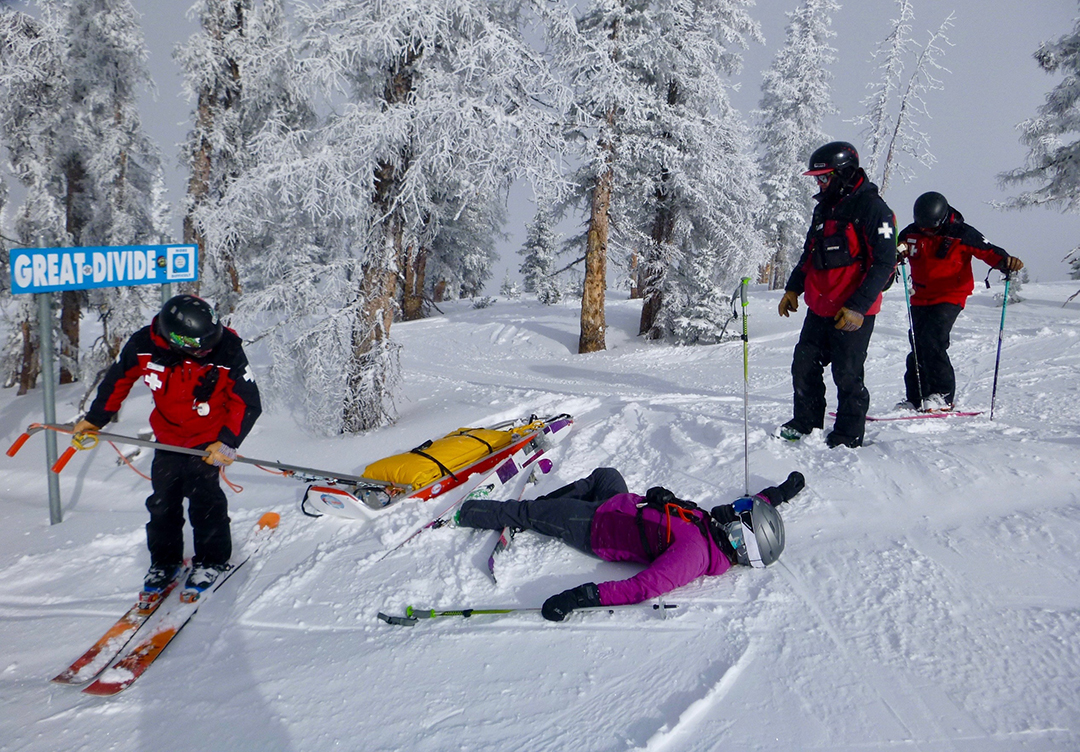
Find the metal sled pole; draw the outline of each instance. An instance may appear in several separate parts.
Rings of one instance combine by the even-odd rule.
[[[340,481],[359,485],[376,486],[389,486],[389,483],[353,475],[240,456],[233,461],[257,466],[274,468],[283,471],[287,475],[296,475],[316,477],[330,481]],[[195,456],[205,457],[210,454],[205,450],[194,449],[100,431],[86,433],[108,441]],[[71,434],[73,425],[31,424],[7,451],[8,456],[13,456],[34,433],[45,429],[57,432]],[[75,446],[68,448],[52,467],[52,472],[58,474],[77,451]]]

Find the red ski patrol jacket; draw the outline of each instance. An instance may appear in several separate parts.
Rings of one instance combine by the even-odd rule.
[[[802,254],[786,285],[786,290],[803,294],[808,308],[818,316],[833,318],[842,307],[867,315],[879,313],[883,290],[895,270],[896,256],[895,215],[879,195],[877,187],[860,171],[857,187],[838,201],[817,204]]]
[[[899,240],[909,247],[910,272],[914,290],[911,296],[911,304],[923,306],[949,302],[963,307],[974,288],[972,257],[977,257],[992,267],[1003,270],[1009,254],[991,243],[976,229],[965,223],[959,211],[950,208],[950,213],[942,227],[933,232],[922,230],[912,223],[901,232]]]
[[[216,441],[237,449],[261,413],[260,396],[239,337],[232,329],[224,329],[222,339],[206,358],[196,359],[174,350],[156,333],[156,316],[152,324],[135,332],[125,345],[117,361],[111,365],[85,418],[96,426],[104,426],[113,418],[136,381],[141,378],[152,391],[155,406],[150,416],[150,423],[158,442],[190,448],[199,448]]]

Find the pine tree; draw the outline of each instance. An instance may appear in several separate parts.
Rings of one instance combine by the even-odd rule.
[[[197,0],[188,13],[198,19],[201,30],[176,49],[175,56],[185,73],[184,88],[189,100],[195,103],[194,126],[184,147],[184,160],[190,173],[184,204],[183,241],[199,246],[199,282],[190,285],[191,291],[216,300],[223,311],[231,311],[242,288],[235,236],[227,236],[217,243],[208,242],[209,223],[204,218],[222,198],[231,180],[241,171],[245,149],[241,102],[244,80],[241,63],[248,55],[247,26],[253,0]]]
[[[297,8],[303,63],[292,72],[303,91],[320,96],[321,121],[311,127],[293,127],[271,120],[253,141],[257,161],[230,184],[222,205],[255,228],[266,227],[266,244],[251,270],[260,282],[243,298],[243,315],[266,310],[281,318],[272,335],[273,382],[281,388],[290,377],[299,378],[306,421],[327,432],[368,430],[394,419],[393,393],[399,377],[396,346],[390,339],[390,327],[397,315],[423,315],[424,295],[441,283],[453,294],[479,290],[491,258],[482,244],[465,254],[462,238],[476,238],[486,221],[498,220],[493,197],[502,195],[512,174],[535,174],[550,157],[550,118],[540,118],[537,101],[547,85],[543,67],[521,38],[515,5],[489,0],[409,0],[388,5],[330,0]],[[433,268],[452,258],[456,273],[427,282]],[[493,237],[498,225],[487,223],[487,237]]]
[[[828,139],[822,129],[823,118],[837,111],[832,101],[829,68],[836,59],[835,50],[828,42],[835,34],[831,29],[831,15],[840,9],[835,0],[806,0],[797,10],[789,12],[785,43],[764,75],[758,115],[757,140],[761,147],[762,190],[765,196],[765,204],[758,223],[772,255],[761,276],[771,289],[780,289],[785,285],[793,263],[798,257],[813,208],[812,192],[803,173],[808,155]]]
[[[1001,174],[999,179],[1007,186],[1033,183],[1037,186],[1001,204],[1000,208],[1021,209],[1039,206],[1053,207],[1069,213],[1080,213],[1080,127],[1077,115],[1080,110],[1080,17],[1077,17],[1072,30],[1055,41],[1044,43],[1034,54],[1035,61],[1046,73],[1063,75],[1063,79],[1047,94],[1045,103],[1038,108],[1037,115],[1019,124],[1020,142],[1029,149],[1024,166]]]
[[[555,275],[555,259],[557,251],[558,238],[554,232],[550,210],[542,206],[535,213],[533,221],[526,226],[526,237],[524,245],[517,253],[525,258],[519,268],[524,280],[523,287],[526,292],[535,293],[539,302],[545,305],[552,305],[561,301],[562,293]]]
[[[68,232],[76,246],[118,246],[163,242],[163,168],[159,149],[142,128],[138,105],[139,91],[154,88],[146,64],[147,52],[136,12],[128,0],[68,0],[63,34],[68,41],[65,60],[69,90],[65,132],[72,135],[63,162],[67,178]],[[114,361],[128,336],[146,323],[149,312],[156,308],[156,291],[145,287],[99,288],[85,296],[102,326],[102,336],[93,343],[81,371],[88,383],[87,396],[94,389],[97,378]],[[78,353],[78,303],[83,294],[64,292],[60,326],[72,353]]]
[[[5,97],[0,105],[6,115],[4,136],[14,169],[28,193],[15,226],[24,245],[53,246],[125,245],[160,241],[162,172],[159,151],[142,130],[137,108],[138,89],[153,86],[145,66],[146,50],[129,0],[69,0],[63,3],[41,2],[39,19],[4,11]],[[115,358],[124,338],[145,322],[147,290],[105,289],[90,293],[65,291],[60,297],[59,347],[62,384],[96,374]],[[39,365],[26,361],[37,357],[37,343],[28,339],[37,319],[28,306],[20,305],[20,341],[10,342],[6,352],[6,383],[13,383],[17,369],[21,392],[32,387]],[[97,313],[104,334],[92,345],[86,363],[79,362],[79,331],[86,303]]]
[[[5,8],[0,10],[0,125],[12,172],[27,193],[14,218],[15,239],[20,246],[49,247],[71,245],[65,229],[65,188],[62,171],[57,169],[62,146],[61,114],[64,109],[65,87],[61,17],[52,2],[41,2],[39,18]],[[41,368],[39,349],[37,307],[30,296],[20,296],[16,306],[14,324],[3,352],[3,386],[17,386],[19,395],[25,394],[34,387]]]
[[[557,59],[563,62],[563,76],[573,84],[573,135],[579,143],[584,167],[574,178],[579,198],[590,202],[580,352],[603,348],[603,274],[609,245],[640,250],[643,303],[641,332],[652,338],[673,330],[677,301],[686,299],[687,290],[677,289],[696,275],[689,273],[691,259],[708,268],[714,285],[763,261],[764,249],[752,218],[761,201],[747,130],[728,100],[726,76],[738,71],[746,39],[761,40],[758,28],[737,0],[597,0],[574,27],[549,16],[548,27]],[[683,272],[672,271],[685,261]]]

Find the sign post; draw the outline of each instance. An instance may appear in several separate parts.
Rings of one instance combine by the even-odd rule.
[[[38,318],[45,423],[56,424],[56,366],[53,348],[52,313],[52,293],[57,291],[158,284],[169,290],[172,282],[192,282],[198,278],[198,245],[146,245],[142,246],[54,248],[14,248],[9,253],[12,294],[36,294],[38,302]],[[58,457],[56,433],[48,430],[45,437],[50,516],[50,524],[57,524],[63,520],[58,475],[50,471]]]

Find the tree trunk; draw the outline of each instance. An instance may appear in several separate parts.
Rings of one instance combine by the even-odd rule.
[[[643,295],[643,284],[641,264],[641,256],[637,250],[632,252],[629,264],[630,288],[630,299],[640,299]]]
[[[33,306],[24,304],[19,323],[19,328],[22,342],[20,364],[17,376],[18,387],[17,396],[25,395],[36,386],[36,380],[40,371],[40,360],[38,356],[38,343],[34,329],[35,318],[29,309]]]
[[[191,156],[191,173],[188,184],[188,209],[183,219],[183,242],[198,245],[199,279],[184,286],[190,292],[197,295],[204,277],[205,262],[211,251],[207,246],[205,234],[199,229],[195,217],[198,209],[211,199],[210,189],[214,164],[214,149],[207,136],[212,130],[219,111],[227,111],[238,107],[241,99],[241,84],[239,64],[235,59],[226,56],[225,63],[233,84],[222,92],[203,87],[198,94],[196,121],[197,143]],[[213,1],[209,4],[217,13],[211,22],[213,26],[204,30],[219,47],[223,44],[226,33],[244,31],[243,0],[217,0],[216,6]],[[240,276],[234,252],[223,249],[213,249],[218,255],[215,260],[230,290],[238,295],[241,291]],[[235,22],[226,27],[224,8],[229,3],[233,5]],[[222,179],[227,180],[233,176],[224,175]]]
[[[606,263],[610,221],[609,215],[614,176],[611,164],[613,152],[608,145],[604,145],[609,151],[608,163],[603,172],[598,178],[593,190],[585,262],[585,272],[580,323],[579,353],[588,353],[606,349],[605,336],[606,323],[605,316]],[[609,121],[614,119],[613,111],[609,116]]]
[[[428,250],[422,245],[418,245],[415,253],[408,253],[404,265],[404,281],[401,307],[403,321],[410,321],[422,319],[425,315],[425,305],[424,292],[426,280],[426,262],[428,255]]]
[[[647,254],[646,261],[641,271],[643,304],[638,334],[653,340],[661,338],[663,332],[657,323],[663,303],[663,285],[667,272],[667,262],[665,251],[671,244],[674,236],[676,214],[670,190],[671,174],[667,166],[662,166],[657,181],[654,195],[657,208],[651,235],[652,242]],[[666,105],[673,107],[679,103],[680,91],[677,81],[671,80],[668,85]],[[671,133],[665,133],[664,137],[671,141]]]
[[[343,430],[349,434],[381,427],[389,418],[384,402],[397,377],[389,346],[389,335],[395,304],[396,274],[386,264],[376,263],[366,267],[361,285],[362,302],[353,327],[353,352],[346,376],[349,389],[343,409]],[[395,259],[402,244],[403,226],[398,217],[392,216],[384,223],[386,248],[382,258]]]
[[[665,249],[670,246],[674,235],[675,213],[668,190],[670,179],[670,173],[665,167],[661,172],[656,190],[657,208],[651,235],[651,242],[642,270],[643,303],[639,329],[639,334],[651,340],[659,339],[663,333],[657,322],[663,303],[663,284],[666,277],[667,267]]]
[[[78,381],[78,373],[82,292],[68,290],[61,293],[60,330],[60,352],[61,362],[59,374],[59,383],[64,385]],[[85,245],[81,234],[88,220],[81,210],[81,200],[85,199],[86,183],[85,171],[80,161],[74,157],[65,166],[65,229],[72,243],[77,246]]]

